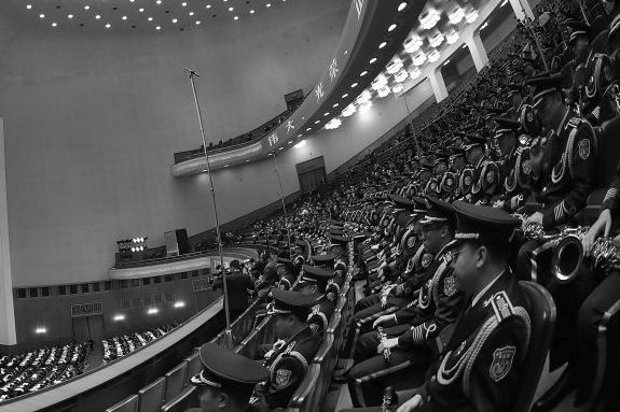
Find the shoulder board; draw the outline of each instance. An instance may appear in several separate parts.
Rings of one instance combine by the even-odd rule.
[[[290,353],[295,346],[297,342],[295,341],[291,341],[283,353],[287,354]]]
[[[575,116],[570,119],[567,125],[567,127],[575,128],[579,126],[584,120],[585,119]]]
[[[485,302],[485,307],[490,304],[499,323],[513,316],[515,312],[514,307],[508,296],[505,291],[501,291],[496,293],[490,298]]]

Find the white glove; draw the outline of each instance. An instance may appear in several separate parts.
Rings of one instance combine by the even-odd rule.
[[[407,401],[398,408],[396,412],[410,412],[415,410],[423,404],[423,400],[421,396],[422,395],[416,394],[415,396]]]
[[[392,321],[396,322],[396,314],[390,314],[386,315],[383,315],[379,317],[374,321],[372,325],[373,329],[385,322]]]

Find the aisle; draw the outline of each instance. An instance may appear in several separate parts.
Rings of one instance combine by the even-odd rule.
[[[89,354],[87,360],[87,367],[85,368],[85,372],[95,369],[103,365],[103,347],[101,341],[97,341],[94,343],[93,350]]]

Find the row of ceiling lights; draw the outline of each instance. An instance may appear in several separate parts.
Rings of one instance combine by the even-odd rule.
[[[368,111],[372,106],[373,92],[380,98],[385,98],[391,93],[398,94],[403,91],[405,81],[410,78],[414,80],[420,77],[422,73],[421,68],[425,63],[433,63],[439,60],[441,56],[439,49],[444,42],[450,45],[458,42],[459,36],[456,25],[463,23],[472,24],[478,19],[479,13],[470,5],[462,7],[455,3],[449,3],[445,10],[450,24],[443,33],[436,27],[441,18],[442,12],[432,6],[425,9],[419,17],[419,27],[413,30],[403,43],[403,51],[407,57],[403,58],[397,53],[387,65],[384,72],[378,74],[372,82],[369,89],[362,91],[355,100],[342,110],[341,117],[349,117],[358,112],[362,113]],[[337,115],[324,125],[325,129],[330,130],[338,128],[342,125],[342,121]],[[407,2],[399,4],[399,12],[407,8]],[[409,68],[405,68],[405,59],[410,59],[412,64]],[[424,39],[425,37],[430,47],[423,51]],[[379,44],[379,50],[383,49],[387,44],[385,41]],[[366,76],[369,72],[365,70],[360,73],[360,77]],[[368,63],[373,64],[378,60],[374,56]],[[357,88],[358,82],[351,83],[351,88]],[[390,25],[389,32],[394,29],[396,25]],[[347,98],[349,94],[344,94],[342,98]],[[333,106],[338,108],[338,102]]]
[[[68,13],[66,17],[69,20],[75,20],[77,11],[72,13]],[[171,17],[170,22],[174,25],[178,24],[180,20],[178,17]],[[104,19],[106,22],[104,26],[107,29],[112,29],[112,23],[108,22],[112,19]],[[195,11],[190,11],[186,14],[191,18],[197,17]],[[122,22],[129,22],[130,19],[126,14],[121,17]],[[101,14],[98,13],[94,15],[94,19],[98,21],[103,18]],[[151,16],[146,17],[147,23],[152,23],[155,19]],[[202,24],[202,20],[193,20],[193,24],[197,26]],[[87,12],[91,10],[91,5],[84,5],[83,8]],[[55,28],[60,25],[57,21],[51,22],[51,26]],[[238,21],[241,17],[237,14],[233,15],[233,21]],[[137,9],[139,13],[145,13],[145,7],[141,7]],[[188,2],[184,1],[179,4],[184,8],[188,6]],[[26,9],[33,10],[34,8],[32,4],[26,4]],[[235,11],[234,6],[229,6],[227,10],[231,13]],[[44,13],[40,13],[39,18],[43,20],[47,17]],[[162,29],[162,25],[157,25],[153,28],[158,31]],[[163,0],[156,0],[155,4],[159,6],[163,3]],[[212,8],[212,4],[206,4],[204,8],[208,10]],[[271,8],[272,3],[268,2],[264,4],[266,8]],[[250,9],[248,14],[256,14],[256,9]],[[135,3],[136,0],[127,0],[131,3]],[[222,0],[223,2],[227,2],[229,0]],[[288,0],[281,0],[282,2],[286,2]],[[84,26],[83,22],[80,26]],[[215,17],[216,15],[211,16]]]

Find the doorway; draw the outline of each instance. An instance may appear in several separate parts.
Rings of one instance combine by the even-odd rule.
[[[304,194],[319,190],[322,187],[327,184],[327,176],[324,162],[324,158],[322,156],[297,164],[296,168],[298,176],[301,194]]]

